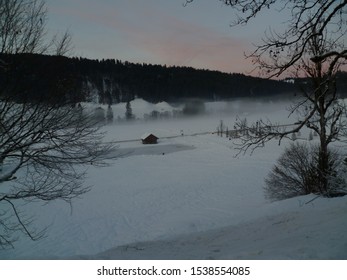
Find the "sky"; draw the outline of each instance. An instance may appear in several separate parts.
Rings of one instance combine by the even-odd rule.
[[[252,51],[255,43],[260,42],[265,30],[276,23],[281,23],[280,16],[273,12],[268,12],[257,18],[250,25],[234,27],[230,26],[235,17],[234,11],[217,0],[196,0],[187,6],[183,5],[186,0],[58,0],[46,0],[48,11],[48,22],[47,27],[51,33],[59,32],[63,33],[67,28],[72,35],[74,48],[71,55],[95,59],[104,59],[111,58],[138,63],[147,63],[171,66],[190,66],[201,69],[217,70],[229,73],[239,73],[250,74],[254,67],[250,61],[245,59],[244,54]]]

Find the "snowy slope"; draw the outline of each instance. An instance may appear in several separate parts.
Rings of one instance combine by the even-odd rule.
[[[209,115],[186,119],[151,121],[137,121],[104,126],[108,133],[107,140],[119,141],[118,158],[108,167],[102,168],[88,167],[86,184],[92,187],[91,191],[74,201],[71,206],[59,200],[45,205],[40,203],[23,205],[24,213],[35,216],[35,226],[48,228],[46,237],[36,242],[21,237],[14,250],[0,251],[0,259],[99,258],[188,258],[206,259],[211,258],[340,258],[347,259],[346,253],[347,235],[346,214],[347,198],[317,199],[306,205],[312,197],[302,197],[280,202],[270,203],[264,199],[263,191],[264,179],[289,140],[280,145],[274,141],[250,155],[235,157],[234,142],[210,133],[199,135],[195,134],[214,131],[221,119],[231,127],[237,116],[246,116],[250,120],[261,117],[288,123],[285,103],[248,103],[240,102],[233,104],[208,104]],[[146,132],[154,133],[159,139],[159,145],[144,147],[138,139]],[[147,112],[149,105],[141,101],[143,108],[137,112]],[[217,108],[233,108],[222,112]]]
[[[277,203],[258,209],[261,213],[254,214],[259,217],[245,221],[238,224],[214,230],[186,235],[164,240],[129,244],[108,250],[93,256],[79,256],[79,258],[102,259],[222,259],[342,259],[347,260],[347,221],[346,217],[347,205],[347,198],[337,198],[331,199],[317,198],[313,196],[305,196]]]

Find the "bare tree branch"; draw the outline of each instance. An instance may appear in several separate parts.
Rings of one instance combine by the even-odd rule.
[[[318,157],[319,189],[323,194],[327,193],[328,181],[331,171],[329,160],[328,146],[334,141],[339,141],[339,137],[347,132],[346,125],[345,104],[338,99],[336,80],[336,73],[347,60],[347,52],[345,41],[347,30],[347,0],[290,0],[286,1],[276,0],[219,0],[231,8],[238,13],[233,25],[243,25],[248,23],[266,9],[275,9],[289,16],[282,31],[276,31],[271,28],[266,32],[261,44],[256,45],[254,51],[245,57],[251,59],[257,69],[268,78],[278,77],[284,74],[292,74],[296,77],[309,77],[309,84],[303,86],[303,99],[290,108],[290,115],[297,114],[299,119],[296,123],[286,127],[274,124],[270,121],[266,122],[260,120],[246,128],[250,133],[241,134],[238,144],[240,152],[253,151],[276,137],[280,144],[283,138],[289,138],[290,134],[295,133],[306,127],[318,133],[320,143]],[[245,130],[242,120],[237,120],[235,128]],[[186,0],[186,5],[195,0]]]
[[[346,33],[347,22],[346,18],[347,10],[347,0],[329,0],[325,1],[315,0],[302,0],[298,1],[294,0],[285,1],[275,0],[219,0],[237,12],[237,18],[232,25],[246,25],[265,10],[270,9],[276,9],[274,12],[290,13],[285,30],[280,32],[269,29],[263,40],[263,44],[256,45],[255,50],[251,53],[246,55],[266,77],[278,77],[300,63],[301,58],[307,54],[308,45],[310,41],[320,37],[325,33],[332,34],[333,38],[338,38],[342,44],[336,43],[332,49],[326,50],[318,56],[314,54],[313,60],[321,59],[322,60],[328,56],[335,56],[339,59],[346,59],[346,50],[343,41],[343,37]],[[186,5],[199,0],[188,0],[184,3]]]
[[[60,100],[51,99],[47,100],[43,98],[38,100],[27,98],[25,89],[20,87],[5,85],[0,90],[0,248],[12,247],[18,236],[19,232],[34,240],[42,237],[44,232],[35,230],[32,226],[33,219],[26,218],[20,212],[20,202],[27,201],[48,201],[60,199],[70,203],[72,199],[83,194],[91,188],[84,185],[85,169],[88,165],[104,166],[109,163],[116,145],[104,141],[104,134],[91,114],[79,106],[66,100],[64,91],[68,89],[58,80],[56,86],[61,88],[62,96]],[[71,35],[67,32],[59,39],[57,35],[50,41],[46,41],[46,29],[47,9],[43,0],[0,0],[0,54],[4,54],[0,64],[0,75],[11,75],[11,67],[19,66],[6,61],[6,54],[33,53],[48,53],[53,51],[57,55],[65,55],[71,48]],[[10,84],[20,84],[13,81]],[[10,76],[11,79],[20,78]]]

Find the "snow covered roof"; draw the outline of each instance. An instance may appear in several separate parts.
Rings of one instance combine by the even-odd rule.
[[[147,139],[148,137],[152,135],[153,136],[157,138],[158,140],[158,137],[151,133],[146,133],[141,136],[141,140]]]

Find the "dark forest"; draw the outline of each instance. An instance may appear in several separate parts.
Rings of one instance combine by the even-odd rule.
[[[1,74],[0,78],[1,94],[11,93],[12,97],[18,101],[24,102],[28,101],[61,102],[76,103],[86,101],[95,101],[95,96],[98,96],[96,102],[103,104],[113,104],[130,101],[137,97],[153,103],[164,101],[169,102],[176,102],[184,99],[197,98],[212,101],[244,97],[253,98],[278,97],[298,94],[302,86],[307,82],[303,79],[295,79],[290,82],[264,79],[236,73],[226,73],[188,67],[170,67],[163,65],[158,65],[124,62],[115,59],[93,60],[84,58],[27,54],[8,55],[2,54],[0,58],[5,63],[5,67],[0,70]],[[347,73],[339,73],[339,90],[345,95],[347,86]]]

